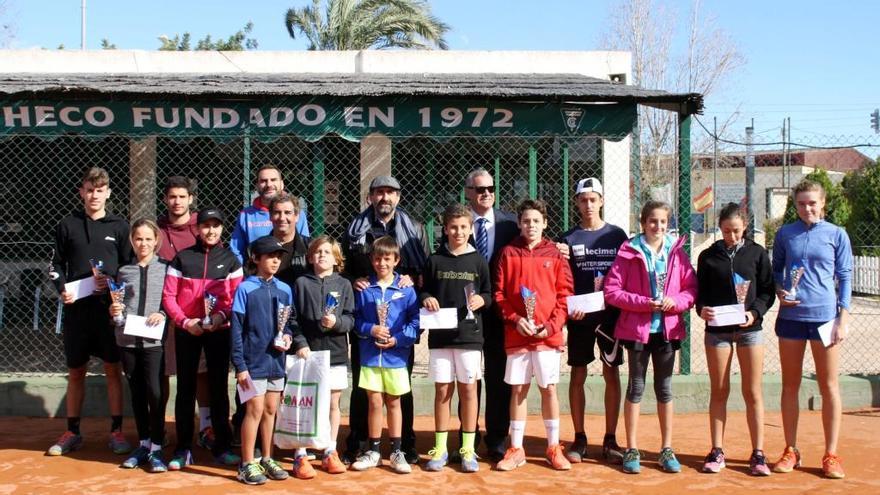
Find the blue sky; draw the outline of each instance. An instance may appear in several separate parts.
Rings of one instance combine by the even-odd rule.
[[[715,115],[720,121],[739,107],[742,117],[736,124],[741,129],[753,117],[758,139],[777,140],[783,118],[791,117],[794,137],[813,144],[840,142],[840,136],[851,137],[851,142],[878,141],[870,127],[869,113],[880,106],[880,56],[878,52],[877,21],[880,17],[880,2],[869,0],[831,2],[816,0],[704,0],[703,10],[716,16],[718,25],[734,37],[746,59],[746,65],[733,76],[724,91],[709,97],[703,121],[708,127]],[[282,22],[288,7],[305,5],[311,0],[259,0],[248,2],[225,0],[160,0],[140,1],[118,0],[87,0],[87,47],[98,48],[103,37],[122,48],[156,49],[158,36],[190,31],[195,39],[211,33],[214,37],[232,34],[250,20],[255,24],[253,35],[262,50],[304,50],[304,42],[290,39]],[[546,0],[537,3],[518,0],[432,0],[434,12],[454,29],[446,36],[452,50],[595,50],[613,0]],[[13,48],[54,47],[63,43],[68,49],[80,47],[80,0],[6,0],[16,31]],[[685,17],[691,3],[687,0],[665,1]]]

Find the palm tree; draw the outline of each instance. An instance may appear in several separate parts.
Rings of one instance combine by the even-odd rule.
[[[313,0],[312,6],[288,9],[285,20],[286,27],[291,37],[296,39],[296,33],[305,36],[309,43],[308,50],[351,50],[395,48],[429,49],[435,46],[444,50],[449,48],[443,36],[451,28],[432,14],[430,7],[425,0],[326,0],[326,7],[322,13],[321,0]]]

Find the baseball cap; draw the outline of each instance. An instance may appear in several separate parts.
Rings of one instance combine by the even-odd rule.
[[[372,190],[377,188],[386,187],[398,190],[402,189],[401,188],[400,183],[394,177],[390,176],[377,176],[371,181],[369,189]]]
[[[222,225],[223,221],[223,216],[220,210],[216,208],[204,208],[198,212],[197,219],[197,223],[200,224],[212,219],[217,219]]]
[[[582,179],[577,183],[575,195],[583,193],[594,192],[602,196],[603,196],[603,188],[601,182],[596,178],[589,178]]]
[[[285,251],[283,245],[274,236],[268,235],[259,238],[250,245],[250,250],[252,254],[257,255],[269,254],[280,251]]]

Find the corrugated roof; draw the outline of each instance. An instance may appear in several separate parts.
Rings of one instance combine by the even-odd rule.
[[[0,95],[13,98],[98,96],[167,97],[256,98],[282,96],[336,96],[343,97],[420,96],[594,102],[632,102],[692,114],[702,112],[702,94],[677,94],[641,88],[577,74],[461,74],[319,73],[261,74],[257,73],[195,74],[44,74],[20,73],[0,75]]]

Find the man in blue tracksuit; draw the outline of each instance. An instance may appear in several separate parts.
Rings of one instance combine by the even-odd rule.
[[[258,170],[255,187],[259,194],[251,206],[244,208],[240,213],[235,224],[229,247],[241,263],[245,261],[249,244],[259,238],[270,234],[273,229],[269,208],[269,204],[273,197],[284,191],[284,183],[280,169],[276,165],[266,164]],[[302,236],[309,237],[308,221],[305,204],[301,201],[299,207],[300,212],[296,224],[296,231]]]

